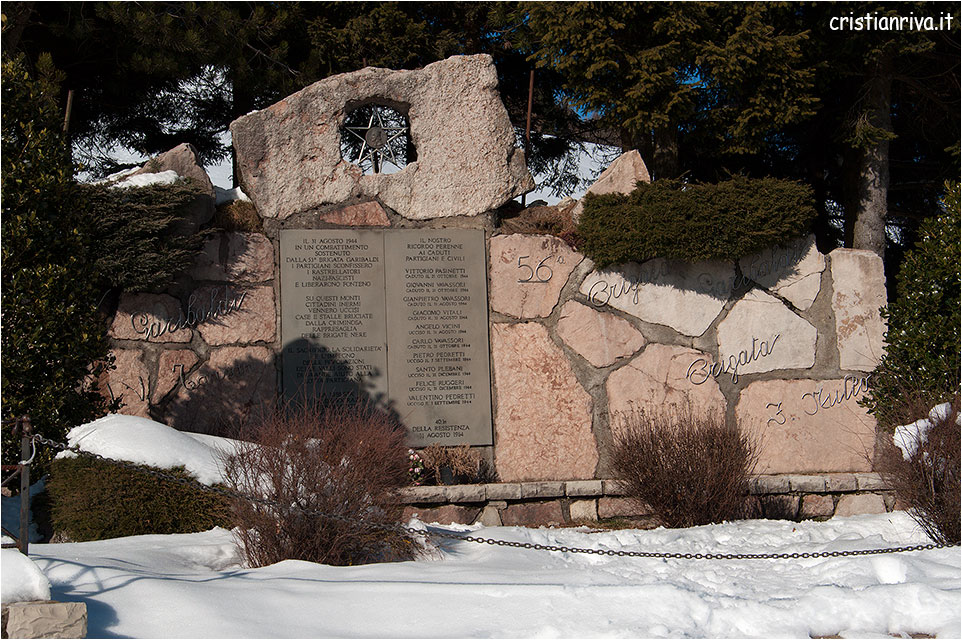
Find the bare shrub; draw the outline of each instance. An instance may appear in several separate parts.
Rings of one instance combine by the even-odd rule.
[[[634,408],[628,413],[620,416],[621,428],[616,434],[613,461],[616,474],[630,499],[649,506],[667,527],[687,527],[750,517],[753,503],[748,499],[749,479],[757,459],[756,447],[749,436],[726,424],[723,417],[694,414],[690,407],[681,410],[673,405],[669,408],[652,410]]]
[[[420,456],[425,467],[428,471],[427,480],[432,481],[436,484],[442,484],[442,469],[450,470],[452,481],[462,484],[497,482],[497,473],[482,456],[480,452],[465,444],[455,447],[447,447],[435,443],[420,451]]]
[[[959,422],[960,397],[957,393],[947,411],[931,411],[922,394],[909,393],[903,397],[898,414],[902,425],[912,425],[920,417],[929,423],[927,430],[923,427],[924,435],[919,432],[907,434],[902,438],[910,453],[907,457],[893,442],[891,433],[883,431],[876,468],[895,492],[896,496],[926,533],[936,542],[947,544],[960,544],[960,467],[962,463],[962,440]]]
[[[226,459],[225,474],[228,484],[238,492],[270,502],[265,504],[235,499],[233,506],[239,542],[251,566],[263,566],[289,558],[336,565],[344,565],[413,558],[415,548],[410,538],[399,529],[402,507],[392,499],[392,492],[408,483],[407,451],[404,430],[386,414],[367,405],[342,402],[325,405],[315,401],[272,412],[246,434],[247,439]]]
[[[263,223],[252,203],[244,200],[235,200],[221,205],[216,208],[213,224],[226,231],[248,232],[263,233]]]
[[[501,228],[504,233],[545,234],[554,235],[559,237],[572,246],[577,246],[577,227],[572,216],[572,206],[563,207],[557,206],[546,206],[532,207],[522,210],[512,217],[507,217],[501,221]]]

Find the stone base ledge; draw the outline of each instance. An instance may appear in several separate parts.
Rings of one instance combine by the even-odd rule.
[[[87,633],[87,613],[86,604],[75,602],[31,601],[6,604],[2,605],[2,638],[85,638]]]
[[[466,485],[430,486],[406,487],[398,492],[398,501],[402,504],[478,504],[498,500],[512,501],[574,497],[583,498],[620,497],[626,495],[618,481],[611,479],[594,480],[547,481]],[[789,474],[753,476],[750,481],[749,492],[755,496],[789,494],[833,494],[890,490],[877,473],[834,473],[822,475],[809,475]]]
[[[528,526],[585,524],[611,518],[625,518],[640,528],[659,526],[658,518],[650,508],[628,498],[618,481],[610,479],[551,481],[441,486],[408,487],[398,492],[398,503],[405,505],[404,517],[416,516],[426,522],[469,524],[478,522],[486,526],[514,525]],[[883,513],[895,509],[895,496],[876,473],[835,473],[820,475],[784,474],[753,476],[748,490],[756,499],[761,517],[793,520],[820,519],[866,513]]]

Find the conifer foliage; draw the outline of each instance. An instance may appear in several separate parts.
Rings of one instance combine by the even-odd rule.
[[[180,181],[173,184],[155,185],[123,189],[112,188],[105,185],[81,185],[90,207],[90,216],[98,231],[99,247],[97,263],[99,273],[106,281],[104,285],[128,291],[158,291],[164,287],[187,267],[200,248],[206,233],[189,233],[185,227],[183,213],[197,198],[198,190],[188,182]]]
[[[107,361],[108,347],[102,319],[97,312],[99,297],[91,226],[87,224],[85,196],[75,183],[69,149],[62,134],[55,83],[50,77],[33,79],[19,60],[3,59],[2,186],[2,402],[4,419],[30,414],[36,432],[51,438],[62,438],[71,426],[89,421],[105,412],[106,402],[93,385],[83,385],[92,375],[91,363]],[[3,430],[3,463],[13,463],[20,450],[9,430]]]
[[[678,180],[661,180],[650,183],[639,183],[631,194],[588,195],[578,227],[579,248],[600,267],[627,262],[642,262],[659,257],[694,261],[714,259],[737,259],[779,244],[806,232],[815,217],[810,188],[792,181],[736,177],[730,180],[713,184],[687,184]]]
[[[940,402],[949,401],[959,392],[960,350],[960,307],[962,303],[960,299],[960,184],[946,183],[946,193],[942,202],[943,214],[922,224],[918,243],[906,256],[899,277],[896,301],[882,312],[888,323],[885,354],[872,376],[870,393],[865,402],[884,428],[890,430],[908,418],[900,405],[910,396],[914,404],[929,408]]]

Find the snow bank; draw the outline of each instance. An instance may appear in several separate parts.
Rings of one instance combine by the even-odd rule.
[[[214,185],[215,197],[215,205],[219,206],[221,204],[239,200],[250,202],[250,198],[246,195],[240,187],[236,187],[231,189],[225,189]]]
[[[223,452],[231,449],[232,441],[226,439],[181,432],[160,423],[144,418],[116,414],[112,414],[73,429],[67,435],[68,444],[108,458],[168,469],[181,465],[202,483],[211,485],[223,481]],[[62,453],[58,457],[72,454]]]
[[[179,175],[173,170],[167,170],[157,173],[149,173],[133,175],[111,185],[110,188],[123,189],[134,187],[142,187],[146,186],[172,184],[181,179]]]
[[[206,533],[134,537],[86,543],[31,546],[58,599],[88,602],[89,637],[280,638],[315,637],[718,637],[906,637],[910,632],[960,637],[960,554],[957,548],[878,556],[768,560],[663,560],[538,551],[443,539],[435,553],[418,561],[340,567],[291,560],[258,569],[244,568],[229,531],[217,528]],[[427,529],[472,530],[476,536],[514,542],[614,550],[734,553],[842,551],[924,543],[929,539],[904,512],[834,519],[825,522],[749,521],[683,529],[592,531],[585,528],[567,529],[428,525]]]
[[[919,446],[927,442],[928,432],[933,427],[934,421],[947,419],[951,414],[951,403],[943,403],[933,408],[930,412],[928,418],[922,419],[910,424],[896,427],[893,437],[893,442],[902,452],[904,460],[908,461],[914,456]],[[957,423],[962,419],[962,414],[958,414]]]
[[[20,553],[17,549],[3,549],[0,553],[2,560],[2,572],[0,572],[0,599],[5,604],[24,601],[45,600],[51,600],[51,584],[36,564],[29,558]],[[14,542],[8,536],[2,536],[3,543]]]

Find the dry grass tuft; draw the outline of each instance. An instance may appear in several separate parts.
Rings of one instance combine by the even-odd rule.
[[[237,232],[254,232],[259,233],[263,232],[263,223],[254,206],[251,202],[242,200],[235,200],[217,207],[213,221],[214,226],[221,228],[226,231]]]

